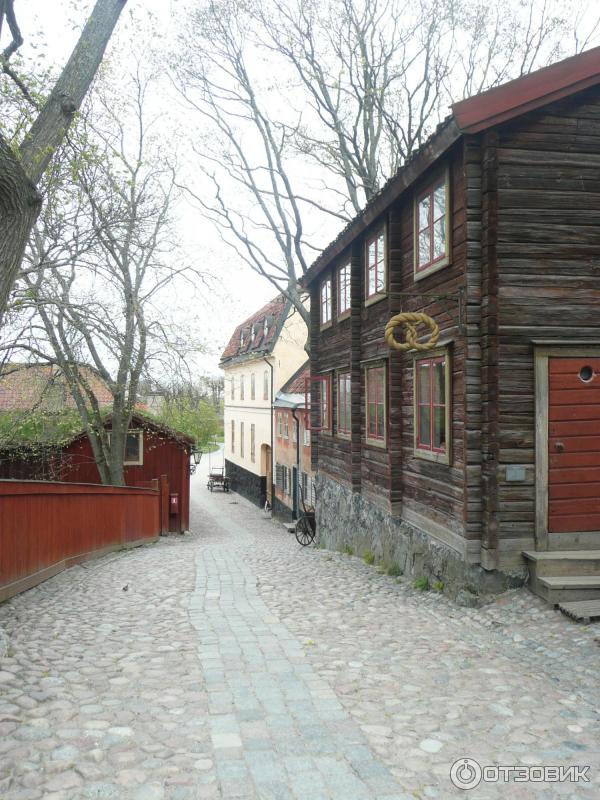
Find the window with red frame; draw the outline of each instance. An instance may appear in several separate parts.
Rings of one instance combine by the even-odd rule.
[[[366,368],[366,375],[367,419],[367,439],[380,440],[385,440],[385,367],[382,365]]]
[[[350,310],[350,262],[339,269],[338,276],[338,317],[346,313]]]
[[[321,325],[329,323],[332,318],[331,293],[331,278],[327,278],[322,282],[320,291],[321,295],[320,312],[320,319]]]
[[[351,377],[350,373],[338,373],[338,412],[337,427],[338,433],[347,434],[351,434]]]
[[[445,175],[418,196],[416,212],[417,223],[416,238],[417,242],[416,259],[416,273],[438,264],[442,264],[448,258],[447,215],[447,179]]]
[[[385,290],[386,279],[385,270],[385,234],[382,229],[372,238],[367,241],[367,251],[366,256],[367,260],[366,279],[366,295],[367,299],[383,293]]]
[[[415,362],[416,396],[416,437],[417,449],[437,453],[446,453],[447,432],[446,395],[446,356],[419,359]]]
[[[305,426],[308,430],[321,431],[327,431],[331,430],[331,383],[329,375],[319,375],[305,378]]]

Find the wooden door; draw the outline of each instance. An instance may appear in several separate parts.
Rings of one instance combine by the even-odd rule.
[[[600,357],[549,358],[548,458],[548,530],[550,537],[555,533],[598,532],[598,546],[600,546]]]

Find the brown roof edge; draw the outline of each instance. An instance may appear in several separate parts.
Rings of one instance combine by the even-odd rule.
[[[318,275],[337,257],[347,248],[358,235],[368,228],[389,205],[418,180],[420,176],[460,138],[461,133],[453,117],[449,117],[411,159],[384,185],[380,191],[321,254],[310,267],[300,281],[302,287],[307,288]]]
[[[475,133],[582,90],[600,82],[600,46],[548,66],[456,103],[452,105],[452,111],[458,125],[463,133]]]

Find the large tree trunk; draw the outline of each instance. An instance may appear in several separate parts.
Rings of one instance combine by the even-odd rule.
[[[21,264],[27,241],[40,209],[41,199],[35,188],[63,139],[93,80],[126,0],[98,0],[77,43],[50,96],[20,146],[18,155],[14,153],[4,138],[0,135],[0,327]]]

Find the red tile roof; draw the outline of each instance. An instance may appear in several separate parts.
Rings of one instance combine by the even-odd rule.
[[[283,294],[280,294],[248,318],[244,322],[237,326],[229,342],[221,356],[221,362],[227,361],[233,358],[258,352],[271,352],[278,334],[289,311],[290,304]],[[265,338],[264,334],[264,323],[266,318],[268,322],[268,331]],[[244,336],[244,342],[241,346],[241,334],[243,330]],[[254,341],[252,341],[252,331],[254,327]]]
[[[0,377],[0,411],[25,411],[33,409],[44,411],[58,412],[66,408],[72,409],[76,407],[65,380],[59,368],[51,365],[22,365],[16,364],[5,367]],[[112,406],[113,397],[103,380],[90,367],[81,367],[101,407]]]
[[[310,377],[310,363],[308,359],[286,383],[280,390],[280,393],[287,394],[305,394],[306,379]]]

